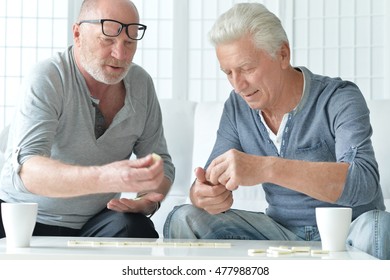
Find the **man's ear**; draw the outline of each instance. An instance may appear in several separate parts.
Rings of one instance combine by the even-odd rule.
[[[79,45],[80,41],[80,25],[76,23],[74,24],[73,25],[72,30],[73,36],[73,40],[75,45]]]
[[[283,69],[289,67],[290,65],[290,48],[288,42],[284,42],[281,46],[279,51],[278,54],[278,58],[280,59],[281,65],[281,66]]]

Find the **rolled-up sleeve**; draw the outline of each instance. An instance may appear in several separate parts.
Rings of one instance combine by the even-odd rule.
[[[358,94],[354,94],[354,88],[349,88],[347,93],[343,94],[341,98],[335,98],[334,102],[338,103],[338,111],[335,115],[334,121],[336,153],[337,162],[346,162],[350,164],[348,171],[347,177],[343,191],[337,203],[341,205],[358,206],[368,204],[375,200],[381,191],[379,180],[379,172],[371,140],[371,137],[373,132],[370,123],[369,110],[362,96]]]

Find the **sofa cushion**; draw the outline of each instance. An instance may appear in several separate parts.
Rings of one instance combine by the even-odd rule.
[[[159,100],[162,113],[164,132],[168,147],[168,149],[175,167],[175,180],[168,195],[162,204],[160,209],[151,217],[156,229],[162,237],[163,226],[168,214],[176,205],[180,205],[186,203],[191,182],[192,171],[191,167],[194,133],[194,119],[196,104],[195,102],[181,100],[163,99]]]
[[[193,160],[192,155],[194,139],[194,118],[196,106],[196,102],[181,100],[161,99],[160,102],[162,113],[164,132],[168,147],[168,150],[171,155],[175,168],[175,180],[170,192],[170,195],[182,195],[187,196],[192,174],[191,164]]]

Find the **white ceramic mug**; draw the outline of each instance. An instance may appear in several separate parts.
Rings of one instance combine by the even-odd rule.
[[[16,248],[29,247],[32,234],[36,223],[38,207],[38,203],[1,203],[1,211],[3,224],[6,236],[7,247],[12,248]]]
[[[316,209],[316,218],[317,224],[321,239],[322,245],[322,250],[333,251],[346,251],[346,240],[348,235],[352,217],[352,209],[347,207],[320,207]]]

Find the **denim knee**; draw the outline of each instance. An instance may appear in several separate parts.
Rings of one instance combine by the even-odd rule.
[[[385,211],[376,210],[372,210],[361,215],[351,224],[351,228],[348,240],[349,245],[357,248],[377,258],[382,259],[390,259],[390,213]]]
[[[187,219],[192,220],[194,220],[192,218],[195,212],[199,209],[190,204],[183,204],[185,205],[175,206],[173,209],[168,215],[163,228],[163,234],[165,238],[177,238],[177,233],[178,229],[183,227],[183,222],[184,224]]]

